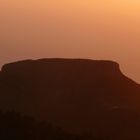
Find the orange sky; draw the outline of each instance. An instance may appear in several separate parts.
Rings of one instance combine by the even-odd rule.
[[[140,51],[140,0],[116,0],[118,1],[110,0],[1,0],[0,3],[0,66],[4,63],[21,59],[33,58],[48,57],[68,57],[100,59],[106,59],[118,61],[121,65],[121,69],[130,77],[134,79],[140,83]]]

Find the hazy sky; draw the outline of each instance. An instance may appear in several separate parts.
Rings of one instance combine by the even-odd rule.
[[[140,83],[140,0],[0,0],[0,65],[9,62],[21,59],[39,58],[46,57],[65,57],[84,58],[101,59],[114,60],[119,62],[121,66],[122,71],[130,77],[134,79]]]

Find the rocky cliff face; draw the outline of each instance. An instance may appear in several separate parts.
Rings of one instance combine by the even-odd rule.
[[[133,81],[122,74],[119,68],[119,64],[115,62],[109,61],[99,61],[79,59],[42,59],[40,60],[30,60],[22,61],[4,65],[0,73],[0,84],[1,98],[0,107],[3,109],[14,109],[28,115],[31,115],[44,120],[53,122],[54,124],[62,127],[67,130],[74,132],[91,131],[98,135],[119,140],[127,138],[127,137],[134,138],[134,134],[136,137],[134,140],[139,136],[138,131],[140,128],[139,118],[140,114],[140,86]]]

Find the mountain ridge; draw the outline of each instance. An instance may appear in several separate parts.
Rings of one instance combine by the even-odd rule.
[[[136,83],[132,80],[127,77],[121,72],[119,64],[115,62],[111,61],[96,60],[76,59],[40,59],[38,60],[29,60],[21,61],[4,65],[0,73],[0,91],[1,89],[0,107],[6,109],[13,109],[19,112],[42,119],[48,121],[52,122],[57,125],[69,131],[75,132],[84,131],[93,131],[97,135],[107,136],[112,138],[116,136],[116,140],[124,140],[124,136],[131,135],[128,133],[133,132],[132,136],[139,131],[136,126],[140,126],[139,122],[140,110],[140,85]],[[140,139],[139,133],[137,135]],[[119,138],[120,135],[123,138]]]

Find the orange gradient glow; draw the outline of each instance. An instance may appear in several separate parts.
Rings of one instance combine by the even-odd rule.
[[[21,59],[33,58],[52,57],[82,58],[101,59],[106,59],[118,61],[121,65],[121,69],[130,77],[140,82],[140,36],[140,0],[116,0],[118,1],[110,0],[1,0],[0,5],[0,64]]]

